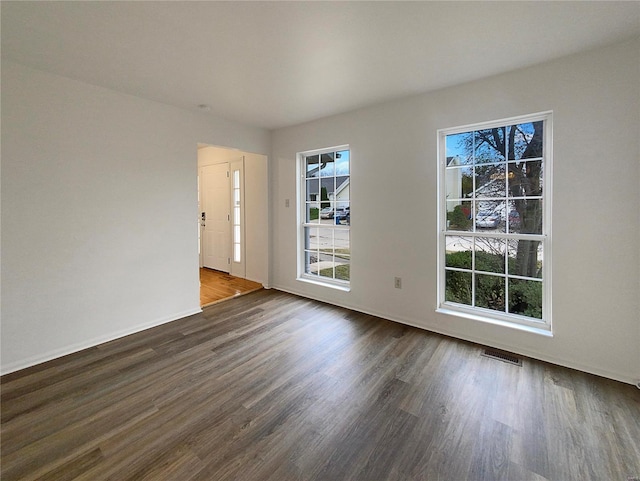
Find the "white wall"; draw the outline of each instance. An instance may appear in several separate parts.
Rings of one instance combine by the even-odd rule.
[[[198,148],[197,161],[198,167],[217,164],[227,162],[238,161],[245,153],[240,150],[222,147],[212,146],[201,146]]]
[[[245,153],[245,236],[246,242],[245,246],[246,264],[246,278],[262,284],[265,288],[270,288],[269,267],[270,246],[269,241],[269,205],[268,160],[266,156],[252,153]]]
[[[232,146],[252,152],[270,152],[269,132],[227,121],[199,112],[190,112],[38,71],[2,60],[2,317],[1,366],[5,373],[135,331],[199,311],[196,166],[198,142]]]
[[[462,338],[511,350],[516,352],[628,382],[640,380],[640,247],[640,187],[640,39],[453,88],[416,96],[274,132],[272,138],[272,278],[274,287]],[[553,338],[435,313],[437,273],[436,187],[437,183],[436,129],[550,110],[554,111],[553,232]],[[295,161],[297,152],[344,144],[351,145],[352,247],[351,292],[344,292],[296,281],[296,192]],[[403,289],[394,289],[393,276],[403,277]],[[291,208],[284,207],[286,198],[292,199]]]

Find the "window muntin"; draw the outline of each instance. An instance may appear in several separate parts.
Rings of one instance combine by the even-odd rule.
[[[318,281],[326,284],[345,287],[349,285],[350,279],[350,152],[347,146],[304,153],[299,154],[300,168],[300,207],[299,278]]]
[[[499,321],[550,330],[550,180],[548,174],[551,163],[551,113],[545,113],[502,121],[439,131],[440,178],[439,187],[439,310],[458,312],[489,321]]]

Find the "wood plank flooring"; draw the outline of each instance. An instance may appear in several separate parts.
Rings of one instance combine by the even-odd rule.
[[[640,390],[632,386],[528,359],[520,367],[481,356],[482,347],[369,316],[275,291],[263,290],[204,309],[202,313],[1,377],[1,480],[140,480],[207,481],[241,480],[306,481],[378,480],[577,481],[592,480],[621,481],[640,478]]]
[[[200,268],[200,305],[204,307],[234,297],[246,294],[263,288],[262,284],[246,279],[236,277],[226,273],[206,268]]]

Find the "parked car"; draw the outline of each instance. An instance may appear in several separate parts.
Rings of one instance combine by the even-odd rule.
[[[510,229],[515,229],[520,228],[521,224],[520,216],[517,210],[511,210],[509,214],[509,223]]]
[[[326,207],[320,210],[320,218],[323,219],[332,219],[334,216],[334,208],[332,207]]]
[[[349,222],[350,218],[350,207],[340,207],[336,209],[332,207],[326,207],[321,210],[319,215],[321,219],[329,219],[336,218],[336,222],[339,220]]]
[[[334,214],[336,224],[343,224],[341,223],[349,224],[350,222],[350,213],[349,208],[337,208]]]
[[[350,225],[350,206],[349,206],[344,209],[345,211],[344,219],[348,225],[349,223]]]
[[[500,215],[488,210],[480,210],[476,216],[476,227],[483,228],[495,228],[499,225],[500,221]]]

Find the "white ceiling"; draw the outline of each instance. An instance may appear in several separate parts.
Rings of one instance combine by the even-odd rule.
[[[248,124],[271,129],[291,125],[396,98],[474,80],[640,35],[640,2],[256,2],[17,2],[1,1],[2,56],[31,67],[184,108],[195,109],[198,104],[210,104],[212,113]]]

